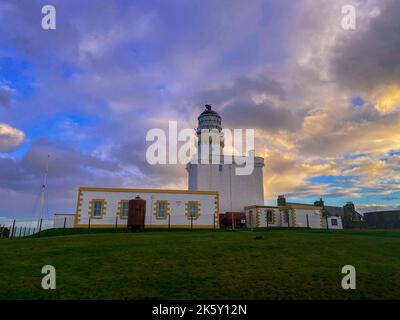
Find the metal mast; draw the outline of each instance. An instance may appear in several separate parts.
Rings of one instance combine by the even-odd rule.
[[[46,163],[46,167],[43,179],[42,188],[41,186],[40,203],[40,215],[39,220],[42,219],[43,219],[45,211],[46,193],[47,179],[48,173],[49,161],[50,155],[47,155]]]

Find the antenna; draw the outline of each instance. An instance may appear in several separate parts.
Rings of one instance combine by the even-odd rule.
[[[40,199],[40,219],[43,219],[45,207],[46,195],[47,178],[48,174],[49,160],[50,156],[48,153],[46,161],[46,167],[41,188]]]

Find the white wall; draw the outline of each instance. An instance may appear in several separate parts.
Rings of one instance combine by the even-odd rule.
[[[168,201],[170,209],[170,223],[171,227],[190,227],[192,220],[185,215],[185,204],[189,201],[198,201],[200,204],[200,213],[199,218],[193,220],[193,227],[214,227],[214,218],[216,222],[216,228],[219,228],[218,193],[214,192],[201,192],[179,191],[154,190],[136,189],[114,189],[119,191],[109,191],[112,189],[90,188],[81,188],[79,192],[80,198],[78,208],[78,220],[77,226],[87,226],[89,222],[89,204],[92,199],[106,199],[106,210],[105,215],[101,218],[90,218],[91,227],[102,226],[100,227],[115,226],[116,222],[121,226],[126,226],[127,219],[116,218],[118,215],[118,203],[122,200],[130,200],[138,196],[142,199],[146,200],[146,206],[145,227],[168,227],[168,218],[164,219],[157,219],[153,209],[157,200],[164,200]]]
[[[244,207],[252,205],[258,205],[262,206],[264,203],[263,178],[263,169],[264,163],[263,158],[255,157],[255,166],[251,175],[236,175],[237,164],[194,164],[190,163],[186,166],[189,174],[188,183],[189,190],[210,190],[219,192],[220,200],[220,213],[231,212],[244,212]]]
[[[308,217],[308,226],[311,228],[323,228],[323,224],[321,222],[322,208],[303,208],[288,206],[283,207],[263,206],[256,206],[250,207],[245,209],[246,215],[246,226],[250,228],[265,227],[307,227],[307,215]],[[274,222],[267,225],[266,219],[267,211],[269,210],[273,211],[274,217]],[[289,225],[284,219],[284,215],[286,209],[289,214]]]
[[[323,228],[323,225],[321,225],[321,209],[315,208],[309,209],[295,208],[296,212],[296,226],[299,227],[321,228]],[[309,224],[307,227],[307,215]]]
[[[342,221],[341,217],[332,216],[328,217],[329,218],[324,217],[323,222],[324,228],[326,228],[326,221],[328,221],[328,229],[343,229]],[[332,220],[336,220],[337,224],[338,225],[333,225],[332,222]]]
[[[64,222],[66,228],[73,228],[74,226],[74,219],[75,215],[73,214],[55,214],[54,217],[53,227],[56,228],[64,228]]]
[[[279,227],[281,224],[281,217],[280,212],[278,207],[255,207],[251,208],[246,208],[245,213],[246,211],[246,225],[248,228],[265,227]],[[272,211],[273,215],[273,221],[267,224],[267,212],[268,210]]]

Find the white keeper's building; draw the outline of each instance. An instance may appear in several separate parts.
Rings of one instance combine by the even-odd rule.
[[[90,222],[90,227],[126,227],[127,223],[129,206],[129,200],[139,197],[146,201],[145,221],[144,226],[150,228],[215,228],[219,228],[219,203],[218,192],[210,191],[163,190],[151,189],[132,189],[110,188],[95,188],[81,187],[78,192],[78,196],[77,207],[75,217],[75,227],[81,227],[88,228]]]

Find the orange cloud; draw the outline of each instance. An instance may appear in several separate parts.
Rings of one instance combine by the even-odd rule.
[[[385,114],[391,113],[400,109],[400,86],[392,86],[379,90],[379,91],[376,98],[376,102],[375,107],[380,113]]]

